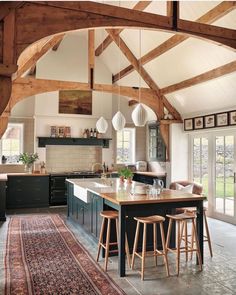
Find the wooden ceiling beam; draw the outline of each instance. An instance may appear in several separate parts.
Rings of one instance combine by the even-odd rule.
[[[144,65],[149,62],[168,51],[174,47],[178,45],[189,38],[189,36],[187,36],[176,34],[143,56],[140,60],[141,64]],[[210,24],[214,22],[222,17],[231,11],[236,8],[236,1],[224,1],[212,9],[196,20],[197,22],[201,23]],[[119,79],[123,78],[129,74],[134,71],[134,67],[131,65],[129,65],[118,73],[113,76],[113,83],[117,82]],[[169,6],[171,6],[170,3]]]
[[[227,64],[201,74],[194,77],[175,84],[166,87],[161,89],[161,93],[164,94],[162,95],[175,92],[185,88],[191,87],[198,84],[209,81],[211,80],[236,71],[236,61],[234,61]]]
[[[61,40],[58,41],[57,44],[55,44],[52,48],[53,51],[57,51],[61,43],[62,42],[65,35],[64,33],[64,36],[62,36]]]
[[[101,55],[104,50],[113,42],[112,38],[108,35],[100,45],[99,45],[95,51],[95,56],[97,56]],[[139,1],[133,8],[133,10],[143,11],[152,1]],[[124,30],[122,29],[116,29],[116,33],[119,34]]]
[[[138,102],[138,100],[131,99],[130,101],[129,99],[128,105],[131,106],[136,105]]]
[[[91,90],[89,83],[85,83],[66,81],[55,80],[41,79],[37,79],[30,77],[16,79],[13,83],[11,108],[19,101],[26,97],[46,92],[61,90]],[[138,88],[114,85],[100,84],[94,84],[94,91],[104,92],[118,94],[130,98],[139,99],[139,90]],[[143,97],[145,97],[147,104],[155,106],[156,102],[156,92],[148,88],[141,88],[140,90]]]
[[[21,6],[24,2],[22,1],[2,1],[1,3],[0,18],[0,22],[3,19],[13,10]]]
[[[164,106],[165,106],[175,119],[181,119],[180,115],[177,111],[160,92],[159,88],[151,77],[144,68],[140,65],[138,61],[131,51],[119,35],[118,37],[111,29],[107,29],[108,34],[109,33],[113,40],[136,70],[149,87],[156,92],[158,113],[159,115],[159,119],[162,119],[164,115]],[[159,104],[159,102],[161,104],[161,108]],[[162,105],[162,101],[163,103],[165,105]]]
[[[94,54],[95,50],[95,31],[93,30],[88,30],[88,81],[90,85],[90,88],[93,89],[94,81],[94,74],[95,56]]]

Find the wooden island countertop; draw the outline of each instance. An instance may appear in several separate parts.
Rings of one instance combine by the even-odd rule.
[[[115,204],[120,205],[145,204],[157,203],[178,202],[199,200],[203,200],[206,198],[204,196],[173,190],[168,189],[164,189],[161,194],[155,197],[144,194],[140,194],[134,193],[137,186],[141,186],[147,189],[152,186],[138,182],[133,181],[129,184],[125,182],[122,184],[118,178],[110,178],[103,180],[99,178],[94,178],[92,179],[70,179],[66,180],[73,184],[81,187],[88,190]],[[99,187],[100,184],[103,187]]]

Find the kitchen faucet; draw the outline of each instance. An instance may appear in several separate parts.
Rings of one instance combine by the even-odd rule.
[[[98,163],[93,163],[92,166],[91,170],[94,172],[98,171],[99,169],[100,167],[103,172],[104,174],[105,172],[104,164],[103,166],[102,163],[100,163],[96,162]]]

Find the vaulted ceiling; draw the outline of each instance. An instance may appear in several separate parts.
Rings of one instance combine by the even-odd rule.
[[[29,11],[34,13],[36,8],[40,10],[38,22],[41,16],[46,19],[46,14],[54,10],[58,12],[58,19],[65,17],[67,27],[74,28],[74,20],[66,17],[67,13],[80,13],[81,17],[86,17],[85,13],[92,11],[91,15],[87,17],[93,23],[99,23],[100,28],[86,30],[74,32],[68,32],[44,38],[26,49],[20,56],[18,60],[18,70],[12,77],[13,81],[12,96],[14,100],[9,102],[5,115],[9,112],[12,106],[26,94],[30,95],[46,91],[53,91],[58,87],[87,89],[91,88],[96,91],[104,90],[115,93],[119,89],[114,85],[120,85],[121,94],[137,100],[138,95],[136,87],[143,86],[142,99],[147,99],[149,106],[153,106],[162,119],[163,104],[176,119],[194,114],[206,113],[236,108],[236,54],[235,50],[236,46],[236,5],[235,1],[179,1],[179,10],[175,10],[171,1],[94,1],[92,2],[21,2],[2,5],[0,16],[3,20],[3,37],[0,36],[10,46],[12,41],[17,44],[16,57],[26,46],[26,39],[29,35],[33,41],[33,31],[37,26],[32,17],[30,28],[29,17]],[[100,58],[108,68],[113,76],[113,85],[102,87],[88,77],[88,83],[66,84],[61,81],[56,82],[30,79],[37,69],[37,61],[49,50],[60,50],[60,45],[65,39],[66,34],[82,34],[89,39],[89,67],[93,70],[95,64],[93,55],[95,49],[95,58]],[[3,64],[0,70],[7,76],[15,71],[14,65],[10,66],[10,59],[14,60],[14,55],[3,49]],[[132,21],[140,27],[142,21],[146,28],[141,31],[130,26],[117,28],[117,24],[128,23]],[[53,22],[49,28],[56,32],[61,32],[62,24]],[[122,11],[121,7],[152,13],[148,16],[130,11]],[[16,41],[13,40],[13,31],[14,17],[17,17]],[[101,24],[106,22],[112,24],[112,19],[116,28],[106,27]],[[195,35],[220,41],[220,43],[213,42],[207,39],[200,39]],[[47,36],[45,30],[39,30],[36,35]],[[91,4],[96,2],[105,5],[104,8]],[[207,25],[192,26],[194,21]],[[166,19],[162,19],[161,15],[169,17],[170,22]],[[194,37],[184,33],[182,32],[193,33]],[[163,29],[171,27],[172,32]],[[83,27],[83,23],[79,22],[78,27]],[[4,64],[4,53],[7,58]],[[96,18],[91,18],[93,12]],[[155,19],[155,14],[161,17]],[[109,13],[113,13],[110,19]]]

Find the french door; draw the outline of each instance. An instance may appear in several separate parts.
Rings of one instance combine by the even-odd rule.
[[[200,134],[196,134],[192,136],[191,145],[191,167],[192,167],[190,175],[193,181],[201,183],[203,186],[203,192],[207,197],[208,215],[215,218],[231,223],[236,224],[236,131],[226,131],[222,130],[221,132],[216,132]]]
[[[213,216],[224,221],[229,222],[236,224],[236,132],[222,132],[214,134],[213,145],[214,151],[213,158],[214,164],[213,177],[213,181],[212,216]]]

